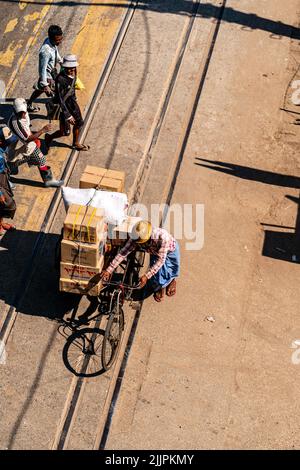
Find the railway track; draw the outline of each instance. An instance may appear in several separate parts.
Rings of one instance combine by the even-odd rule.
[[[18,308],[25,296],[34,272],[32,264],[37,257],[43,245],[45,234],[50,231],[60,203],[62,198],[59,190],[57,190],[54,195],[42,224],[31,254],[30,259],[23,273],[22,279],[26,280],[24,291],[17,293],[14,303],[10,307],[7,313],[0,332],[0,341],[6,343],[16,318]],[[88,106],[87,112],[84,118],[84,125],[81,136],[83,142],[90,127],[94,112],[98,102],[104,90],[117,57],[134,13],[135,8],[138,2],[133,0],[129,5],[125,13],[115,38],[109,55],[103,68],[96,90],[92,99]],[[62,178],[67,184],[70,178],[77,160],[79,152],[74,149],[70,154],[67,160],[62,174]]]
[[[129,194],[130,203],[141,202],[151,170],[157,142],[161,132],[163,123],[171,102],[172,96],[187,49],[201,2],[194,0],[191,13],[186,20],[172,65],[143,154],[138,167],[132,188]],[[113,369],[97,380],[102,380],[106,376],[108,383],[105,398],[101,404],[98,418],[98,422],[93,445],[93,450],[104,449],[115,404],[117,400],[129,353],[134,337],[142,307],[142,302],[138,302],[135,310],[127,309],[126,324],[118,357]],[[205,51],[203,61],[200,65],[194,86],[191,91],[191,98],[178,144],[178,150],[174,156],[168,177],[162,195],[162,202],[170,204],[191,128],[204,84],[227,0],[219,1],[218,18],[212,24]],[[14,303],[10,307],[7,313],[0,332],[0,339],[6,344],[13,329],[20,308],[36,272],[38,256],[43,248],[46,234],[51,231],[61,202],[61,196],[58,190],[54,195],[33,248],[30,260],[24,271],[23,276],[25,286],[23,291],[18,293]],[[84,376],[91,365],[88,357],[82,364],[82,374],[74,375],[71,382],[57,427],[55,436],[50,446],[54,450],[67,449],[69,444],[76,417],[83,399],[87,380]],[[85,124],[81,138],[83,142],[93,122],[94,114],[119,54],[139,1],[131,2],[125,13],[114,41],[108,58],[102,71],[96,91],[89,105],[85,120]],[[68,182],[75,168],[78,156],[77,151],[72,151],[65,165],[62,177]],[[92,327],[101,328],[103,319],[101,317]],[[78,305],[68,315],[75,317]]]

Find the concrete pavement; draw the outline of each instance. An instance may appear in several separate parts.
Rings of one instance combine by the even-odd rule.
[[[280,0],[271,3],[229,0],[227,7],[172,198],[172,203],[205,203],[205,241],[202,251],[186,251],[185,240],[181,240],[182,270],[176,298],[166,299],[161,306],[150,299],[144,304],[115,409],[106,448],[115,449],[287,449],[299,448],[299,433],[298,366],[292,363],[292,343],[300,334],[299,314],[299,264],[293,263],[291,255],[299,250],[298,212],[299,180],[299,128],[293,124],[295,116],[280,110],[284,102],[291,111],[299,111],[291,102],[291,80],[297,79],[298,43],[283,35],[274,35],[255,18],[265,18],[265,26],[280,21],[295,27],[299,23],[296,13],[299,2],[291,2],[283,9]],[[177,122],[170,115],[157,150],[160,160],[153,171],[144,199],[147,204],[158,202],[157,188],[163,189],[177,144],[172,130]],[[239,13],[250,16],[248,26],[239,24]]]
[[[132,347],[108,437],[106,449],[299,448],[297,365],[291,363],[291,342],[299,336],[298,307],[298,265],[292,257],[299,240],[295,226],[298,192],[298,127],[293,125],[294,118],[279,109],[287,106],[296,112],[290,101],[292,79],[297,77],[295,64],[298,42],[291,43],[289,35],[297,24],[298,0],[292,0],[284,10],[279,0],[271,3],[229,0],[172,199],[174,203],[205,204],[205,242],[202,251],[188,251],[182,239],[182,272],[177,296],[158,306],[151,298],[145,302]],[[71,380],[60,357],[65,340],[57,333],[57,324],[46,321],[64,315],[65,309],[57,295],[57,274],[53,267],[53,252],[64,214],[61,209],[43,253],[43,261],[20,312],[7,348],[7,367],[1,369],[1,448],[27,449],[51,447]],[[172,66],[172,62],[190,5],[170,1],[164,10],[158,2],[143,2],[144,7],[137,12],[104,95],[101,100],[88,137],[94,152],[81,155],[71,181],[73,186],[86,163],[109,164],[128,172],[127,191],[131,185]],[[155,152],[150,178],[143,199],[146,205],[161,201],[176,154],[189,111],[197,73],[214,19],[214,9],[203,3],[189,46]],[[0,264],[14,266],[15,275],[22,269],[27,247],[32,245],[52,192],[20,185],[17,194],[20,230],[11,241],[3,240],[10,256]],[[81,64],[87,49],[89,54],[82,78],[92,91],[97,75],[93,67],[94,38],[101,21],[96,3],[92,7],[56,8],[48,18],[76,31],[92,32],[85,37],[67,36],[63,51],[79,51]],[[102,389],[92,380],[87,382],[89,389],[75,425],[69,448],[92,448],[99,402],[104,398],[108,376],[101,376]],[[26,92],[34,74],[32,62],[27,61],[15,93]],[[49,158],[57,173],[60,169],[68,150],[54,148]],[[1,288],[7,302],[14,286],[12,274],[3,271]],[[115,13],[107,15],[115,25]],[[32,169],[26,177],[36,179]],[[277,229],[260,224],[278,225]],[[38,40],[31,53],[37,52]],[[105,29],[104,39],[111,34]]]

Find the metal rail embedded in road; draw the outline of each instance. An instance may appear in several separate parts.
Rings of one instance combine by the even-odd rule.
[[[151,130],[146,148],[135,178],[130,200],[136,202],[140,201],[147,183],[155,147],[168,109],[179,72],[189,41],[200,5],[200,0],[195,0],[192,12],[186,23],[173,63],[173,67]],[[227,0],[220,1],[219,16],[213,24],[205,53],[204,66],[200,68],[192,95],[191,104],[183,127],[179,153],[174,156],[174,164],[164,191],[164,200],[168,205],[171,201],[178,174],[194,118],[196,109],[201,95],[225,8]],[[127,326],[127,331],[110,379],[109,387],[101,416],[100,416],[95,438],[94,449],[104,449],[115,405],[119,392],[127,362],[129,352],[132,345],[142,306],[142,302],[140,302],[131,322]],[[11,332],[20,306],[27,292],[36,268],[34,263],[45,241],[45,236],[50,230],[56,217],[61,198],[60,192],[56,190],[36,240],[28,265],[25,269],[22,277],[25,287],[16,297],[14,304],[10,306],[0,333],[0,339],[6,342]],[[139,1],[133,1],[128,7],[115,38],[108,58],[104,66],[94,95],[89,105],[85,118],[85,125],[81,137],[83,142],[92,123],[97,104],[103,92],[119,53],[137,5]],[[51,449],[63,449],[67,447],[68,441],[84,389],[84,379],[80,377],[74,377],[71,384]],[[73,150],[70,154],[63,171],[63,177],[67,182],[72,175],[79,153]],[[89,359],[82,365],[86,369],[89,365]]]

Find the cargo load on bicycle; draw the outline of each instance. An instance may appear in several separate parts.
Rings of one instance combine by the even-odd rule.
[[[108,265],[119,249],[127,240],[134,225],[138,222],[141,218],[128,216],[128,201],[127,196],[124,192],[125,176],[123,172],[96,167],[88,165],[85,169],[80,179],[79,188],[62,187],[62,194],[67,213],[63,226],[60,250],[60,281],[59,290],[63,292],[93,296],[99,296],[103,286],[100,277],[102,271]]]

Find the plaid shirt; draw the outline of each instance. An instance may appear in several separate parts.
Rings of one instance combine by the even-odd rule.
[[[150,246],[145,250],[151,254],[157,256],[157,260],[153,266],[151,266],[145,275],[149,279],[153,276],[158,272],[165,262],[167,257],[168,252],[174,252],[176,247],[176,241],[174,237],[168,233],[165,229],[160,228],[156,228],[152,230]],[[121,262],[125,260],[127,257],[133,250],[138,248],[139,246],[134,240],[129,239],[125,245],[111,263],[107,269],[107,271],[111,274]]]

